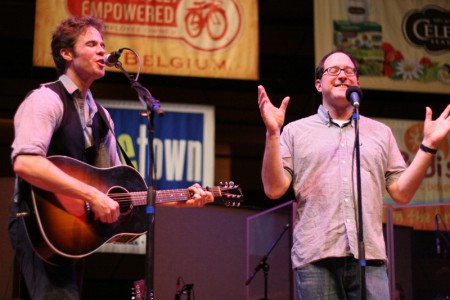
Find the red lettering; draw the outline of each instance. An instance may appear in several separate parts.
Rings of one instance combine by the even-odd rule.
[[[133,53],[126,52],[125,55],[124,59],[125,63],[125,64],[130,65],[136,65],[138,63],[136,55],[132,54]]]
[[[435,158],[434,156],[430,164],[430,165],[427,170],[425,176],[425,178],[429,178],[434,176],[436,172],[435,169],[436,169],[435,162]]]

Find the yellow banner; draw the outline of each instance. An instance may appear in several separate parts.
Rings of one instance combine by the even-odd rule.
[[[259,43],[258,36],[258,11],[257,0],[206,0],[202,1],[192,0],[36,0],[36,18],[33,59],[33,66],[54,67],[50,51],[51,34],[62,20],[72,15],[83,16],[93,15],[106,21],[108,34],[104,37],[108,52],[127,47],[133,51],[124,51],[120,61],[127,72],[137,72],[140,60],[142,73],[169,75],[258,80]]]
[[[386,90],[429,92],[450,94],[450,0],[404,0],[400,1],[384,0],[314,0],[314,14],[315,52],[316,64],[327,53],[334,49],[341,49],[350,53],[359,61],[361,69],[360,83],[363,88]]]

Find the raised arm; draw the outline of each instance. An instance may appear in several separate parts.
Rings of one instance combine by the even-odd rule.
[[[290,99],[288,96],[284,98],[279,108],[275,107],[271,102],[263,86],[258,86],[258,103],[261,115],[266,127],[266,136],[265,149],[263,159],[261,175],[265,193],[269,198],[274,199],[278,198],[284,195],[290,186],[291,178],[286,172],[283,167],[280,149],[280,134],[282,126],[284,122],[286,109]]]
[[[433,154],[429,152],[419,149],[413,160],[409,166],[396,182],[392,184],[388,187],[388,191],[392,198],[399,203],[404,204],[408,203],[413,197],[420,185],[433,158]],[[442,113],[436,120],[432,121],[432,111],[428,106],[426,109],[426,115],[424,125],[424,138],[421,145],[431,149],[438,149],[440,144],[450,131],[450,106],[449,104]]]

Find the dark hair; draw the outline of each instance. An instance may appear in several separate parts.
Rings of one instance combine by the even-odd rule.
[[[61,56],[60,51],[62,48],[66,48],[72,50],[79,35],[83,33],[89,27],[93,27],[99,31],[102,36],[106,33],[106,27],[103,20],[93,17],[89,16],[83,17],[72,16],[62,22],[56,29],[52,36],[51,46],[52,56],[55,63],[58,74],[63,74],[65,70],[66,66],[66,60]]]
[[[316,68],[315,73],[315,78],[317,79],[321,79],[323,75],[324,71],[324,63],[327,58],[332,55],[336,53],[342,53],[348,56],[354,65],[355,66],[356,74],[357,78],[359,78],[359,65],[357,61],[353,56],[349,54],[344,51],[340,50],[334,50],[325,55],[321,60]]]

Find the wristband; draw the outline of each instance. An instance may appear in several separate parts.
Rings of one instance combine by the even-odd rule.
[[[433,154],[433,155],[437,153],[437,149],[435,149],[429,148],[422,144],[421,143],[419,147],[422,151],[427,152]]]

